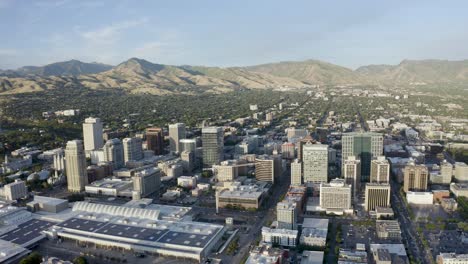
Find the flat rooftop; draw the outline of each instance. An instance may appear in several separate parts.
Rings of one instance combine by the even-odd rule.
[[[15,229],[0,236],[0,239],[19,245],[26,247],[33,243],[38,239],[46,237],[40,232],[47,229],[53,225],[53,223],[48,221],[40,220],[36,219],[32,219],[19,225]]]
[[[329,219],[313,218],[304,218],[303,225],[302,223],[302,228],[308,228],[321,229],[328,230]]]

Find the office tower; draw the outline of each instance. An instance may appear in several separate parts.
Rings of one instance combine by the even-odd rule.
[[[183,170],[186,172],[190,172],[194,169],[195,165],[195,153],[192,151],[182,151],[181,156]]]
[[[203,167],[209,167],[213,165],[218,164],[223,160],[224,154],[224,132],[222,127],[206,127],[202,129],[203,160]]]
[[[274,183],[275,179],[275,161],[273,157],[266,155],[262,155],[255,158],[255,175],[257,180],[259,181],[263,181],[270,182]]]
[[[125,163],[129,161],[135,161],[139,160],[143,158],[142,140],[143,139],[139,138],[134,137],[136,138],[124,138],[122,142],[123,146],[124,160]]]
[[[295,145],[292,143],[285,143],[281,145],[282,158],[285,159],[294,159],[295,157]]]
[[[347,185],[343,179],[334,179],[329,183],[320,183],[320,207],[327,210],[347,210],[351,209],[352,195],[351,185]]]
[[[370,177],[370,173],[371,161],[373,157],[381,156],[383,152],[383,138],[382,134],[369,132],[363,133],[358,133],[354,132],[352,133],[347,133],[343,134],[342,139],[342,175],[344,175],[344,161],[350,156],[355,156],[361,160],[361,182],[367,182]]]
[[[13,201],[17,200],[21,198],[24,198],[28,196],[28,193],[26,185],[24,181],[17,179],[14,182],[7,184],[3,187],[3,195],[5,199],[9,201]]]
[[[454,173],[453,165],[445,160],[440,164],[440,172],[442,180],[441,184],[450,184]]]
[[[328,129],[323,127],[317,127],[316,130],[316,138],[317,138],[319,142],[324,143],[328,142],[327,141],[327,137]]]
[[[277,218],[278,224],[277,228],[282,229],[289,229],[293,230],[297,229],[297,222],[298,210],[295,202],[285,201],[277,203]]]
[[[429,175],[428,168],[424,165],[415,165],[414,161],[408,164],[404,169],[404,192],[413,191],[426,191],[428,188]]]
[[[183,151],[183,149],[181,149],[180,143],[179,143],[181,139],[185,139],[186,135],[186,128],[184,123],[178,123],[174,124],[170,124],[169,127],[169,136],[170,150],[174,152],[178,152],[179,153]]]
[[[301,162],[297,159],[295,161],[291,163],[291,185],[302,185],[302,166]]]
[[[124,166],[124,152],[123,148],[122,143],[119,139],[113,139],[106,141],[106,142],[103,148],[104,160],[104,162],[112,162],[115,170]]]
[[[53,169],[56,171],[62,171],[65,169],[65,165],[64,152],[62,151],[58,151],[53,157]]]
[[[455,164],[454,175],[457,182],[468,182],[468,166],[466,163],[462,162],[455,162]]]
[[[328,181],[328,145],[317,144],[313,144],[309,142],[302,146],[303,158],[303,178],[304,182],[320,183],[324,183]]]
[[[344,165],[344,177],[346,184],[351,184],[352,188],[353,197],[356,198],[360,190],[360,181],[361,171],[360,161],[358,158],[357,160],[355,156],[350,156],[345,160]]]
[[[196,139],[181,139],[179,140],[180,146],[180,150],[182,151],[195,152],[197,148],[197,144]]]
[[[146,137],[147,149],[153,151],[155,155],[162,155],[164,151],[164,145],[163,132],[161,128],[154,127],[152,128],[147,128],[146,131]]]
[[[390,177],[390,165],[388,161],[385,157],[386,156],[379,156],[371,160],[371,169],[370,182],[375,183],[389,183]]]
[[[231,161],[224,161],[219,165],[214,165],[213,167],[216,177],[217,180],[221,182],[232,181],[233,181],[237,178],[238,174],[238,165],[235,163]]]
[[[389,207],[390,203],[391,189],[389,183],[367,183],[365,186],[365,211],[374,211],[376,207]]]
[[[310,143],[314,144],[317,142],[309,135],[308,135],[302,139],[298,142],[297,143],[298,150],[297,155],[299,161],[302,161],[303,153],[302,148],[303,150],[303,145]]]
[[[103,142],[103,126],[101,121],[100,118],[96,118],[91,117],[87,118],[86,118],[84,123],[83,124],[83,133],[84,145],[85,153],[89,153],[90,151],[102,148],[104,143]]]
[[[85,185],[88,184],[87,174],[86,167],[86,160],[83,143],[81,140],[74,140],[72,141],[68,141],[66,147],[65,151],[66,167],[66,171],[68,190],[71,192],[79,192],[84,191]]]
[[[337,150],[333,148],[329,148],[328,155],[328,163],[331,164],[335,164],[337,159]]]
[[[132,178],[133,182],[133,186],[132,197],[135,201],[153,194],[157,194],[159,190],[160,186],[161,176],[161,169],[152,167],[147,169],[136,172]]]

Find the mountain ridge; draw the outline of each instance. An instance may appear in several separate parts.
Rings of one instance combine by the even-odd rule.
[[[68,86],[80,86],[92,89],[121,89],[131,93],[152,93],[157,94],[192,93],[198,89],[208,92],[220,93],[241,88],[256,89],[289,88],[305,88],[314,85],[404,84],[421,83],[468,83],[468,60],[453,61],[445,60],[404,60],[396,65],[381,64],[362,66],[354,70],[341,66],[318,60],[286,61],[241,67],[217,67],[157,64],[140,58],[131,58],[115,66],[98,63],[86,63],[76,60],[54,63],[43,66],[29,66],[21,67],[22,71],[16,74],[10,70],[4,71],[0,79],[0,94],[18,93],[40,91]],[[100,67],[93,70],[89,69],[89,64]]]

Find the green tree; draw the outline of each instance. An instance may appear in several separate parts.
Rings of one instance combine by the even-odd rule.
[[[80,257],[76,257],[73,261],[74,264],[88,264],[88,262],[86,258],[82,256],[78,256]]]
[[[32,253],[24,258],[18,263],[20,264],[40,264],[42,261],[42,257],[39,253],[35,252]]]

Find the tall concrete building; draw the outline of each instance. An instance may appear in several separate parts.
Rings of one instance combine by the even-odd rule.
[[[355,156],[361,160],[361,182],[365,182],[369,181],[371,168],[371,162],[372,158],[382,155],[383,151],[383,137],[381,134],[372,132],[360,133],[352,132],[354,133],[347,133],[343,134],[342,139],[342,175],[344,175],[344,163],[346,159],[350,156]]]
[[[343,211],[350,210],[352,207],[351,202],[352,204],[352,193],[351,186],[345,183],[344,179],[334,179],[329,183],[320,183],[320,207],[329,211]]]
[[[273,157],[267,155],[264,155],[256,157],[255,162],[255,172],[256,180],[261,181],[270,182],[274,183],[275,179],[275,161]]]
[[[153,194],[155,194],[159,191],[161,179],[161,169],[152,167],[150,168],[136,172],[132,178],[133,182],[133,186],[132,197],[135,201]]]
[[[390,165],[388,161],[385,157],[386,156],[379,156],[371,160],[371,169],[370,182],[375,183],[389,183],[390,179]]]
[[[306,136],[298,142],[297,143],[297,149],[298,147],[297,156],[299,161],[302,161],[303,159],[303,146],[308,143],[314,144],[317,142],[309,135]]]
[[[86,167],[86,160],[83,143],[81,140],[74,140],[72,141],[68,141],[66,147],[65,152],[66,166],[66,171],[68,190],[71,192],[79,192],[84,191],[86,183],[87,185],[88,183]]]
[[[326,183],[328,180],[328,145],[307,143],[302,147],[303,157],[303,178],[304,182],[321,183]]]
[[[452,177],[454,173],[454,169],[453,165],[445,160],[440,164],[440,172],[442,180],[441,184],[450,184],[452,180]]]
[[[90,118],[86,118],[84,123],[83,124],[83,133],[84,145],[85,153],[89,153],[90,151],[102,148],[104,143],[103,140],[103,125],[100,119],[101,118],[97,118],[89,117]]]
[[[152,128],[147,128],[146,131],[146,139],[147,149],[153,151],[155,155],[162,155],[164,151],[164,139],[163,132],[161,128],[154,127]]]
[[[356,198],[358,193],[359,193],[361,184],[360,185],[361,167],[360,165],[361,161],[354,156],[350,156],[345,160],[344,165],[344,177],[346,184],[352,185],[352,189],[353,197]]]
[[[169,138],[170,150],[174,152],[178,152],[179,153],[183,151],[181,148],[180,139],[185,139],[186,135],[186,128],[184,123],[177,123],[175,124],[170,124],[169,127]]]
[[[389,207],[390,205],[391,186],[387,183],[367,183],[365,187],[365,210],[368,211],[374,211],[376,207]]]
[[[182,151],[180,157],[182,161],[182,166],[184,171],[187,172],[191,172],[195,167],[195,152],[189,151]]]
[[[142,139],[140,138],[135,137],[133,138],[124,138],[122,142],[123,146],[124,160],[125,163],[129,161],[135,161],[139,160],[143,158]]]
[[[224,132],[222,127],[206,127],[202,129],[203,160],[203,167],[209,167],[213,165],[218,164],[224,159]]]
[[[297,159],[295,161],[291,163],[291,185],[302,185],[302,166],[301,162]]]
[[[195,152],[197,148],[197,144],[196,139],[181,139],[179,140],[180,150],[182,151]]]
[[[14,182],[7,184],[2,188],[3,190],[3,196],[6,200],[10,201],[14,201],[18,199],[23,198],[28,196],[28,192],[27,187],[24,181],[17,179]]]
[[[115,138],[107,141],[106,142],[103,147],[104,161],[106,162],[110,162],[113,164],[113,168],[116,169],[122,168],[124,165],[124,151],[122,143],[119,139]]]
[[[281,145],[281,151],[282,157],[283,159],[287,159],[291,160],[295,158],[295,145],[292,143],[285,143]]]
[[[296,203],[292,202],[284,201],[283,202],[279,202],[277,205],[277,215],[278,227],[276,228],[283,229],[289,229],[293,230],[297,229],[297,224],[298,208],[296,207]]]
[[[404,192],[415,191],[419,192],[428,190],[429,175],[428,168],[424,165],[416,165],[412,162],[406,166],[405,165],[404,172]]]
[[[455,162],[454,176],[457,182],[467,183],[468,181],[468,166],[466,163],[462,162]]]

